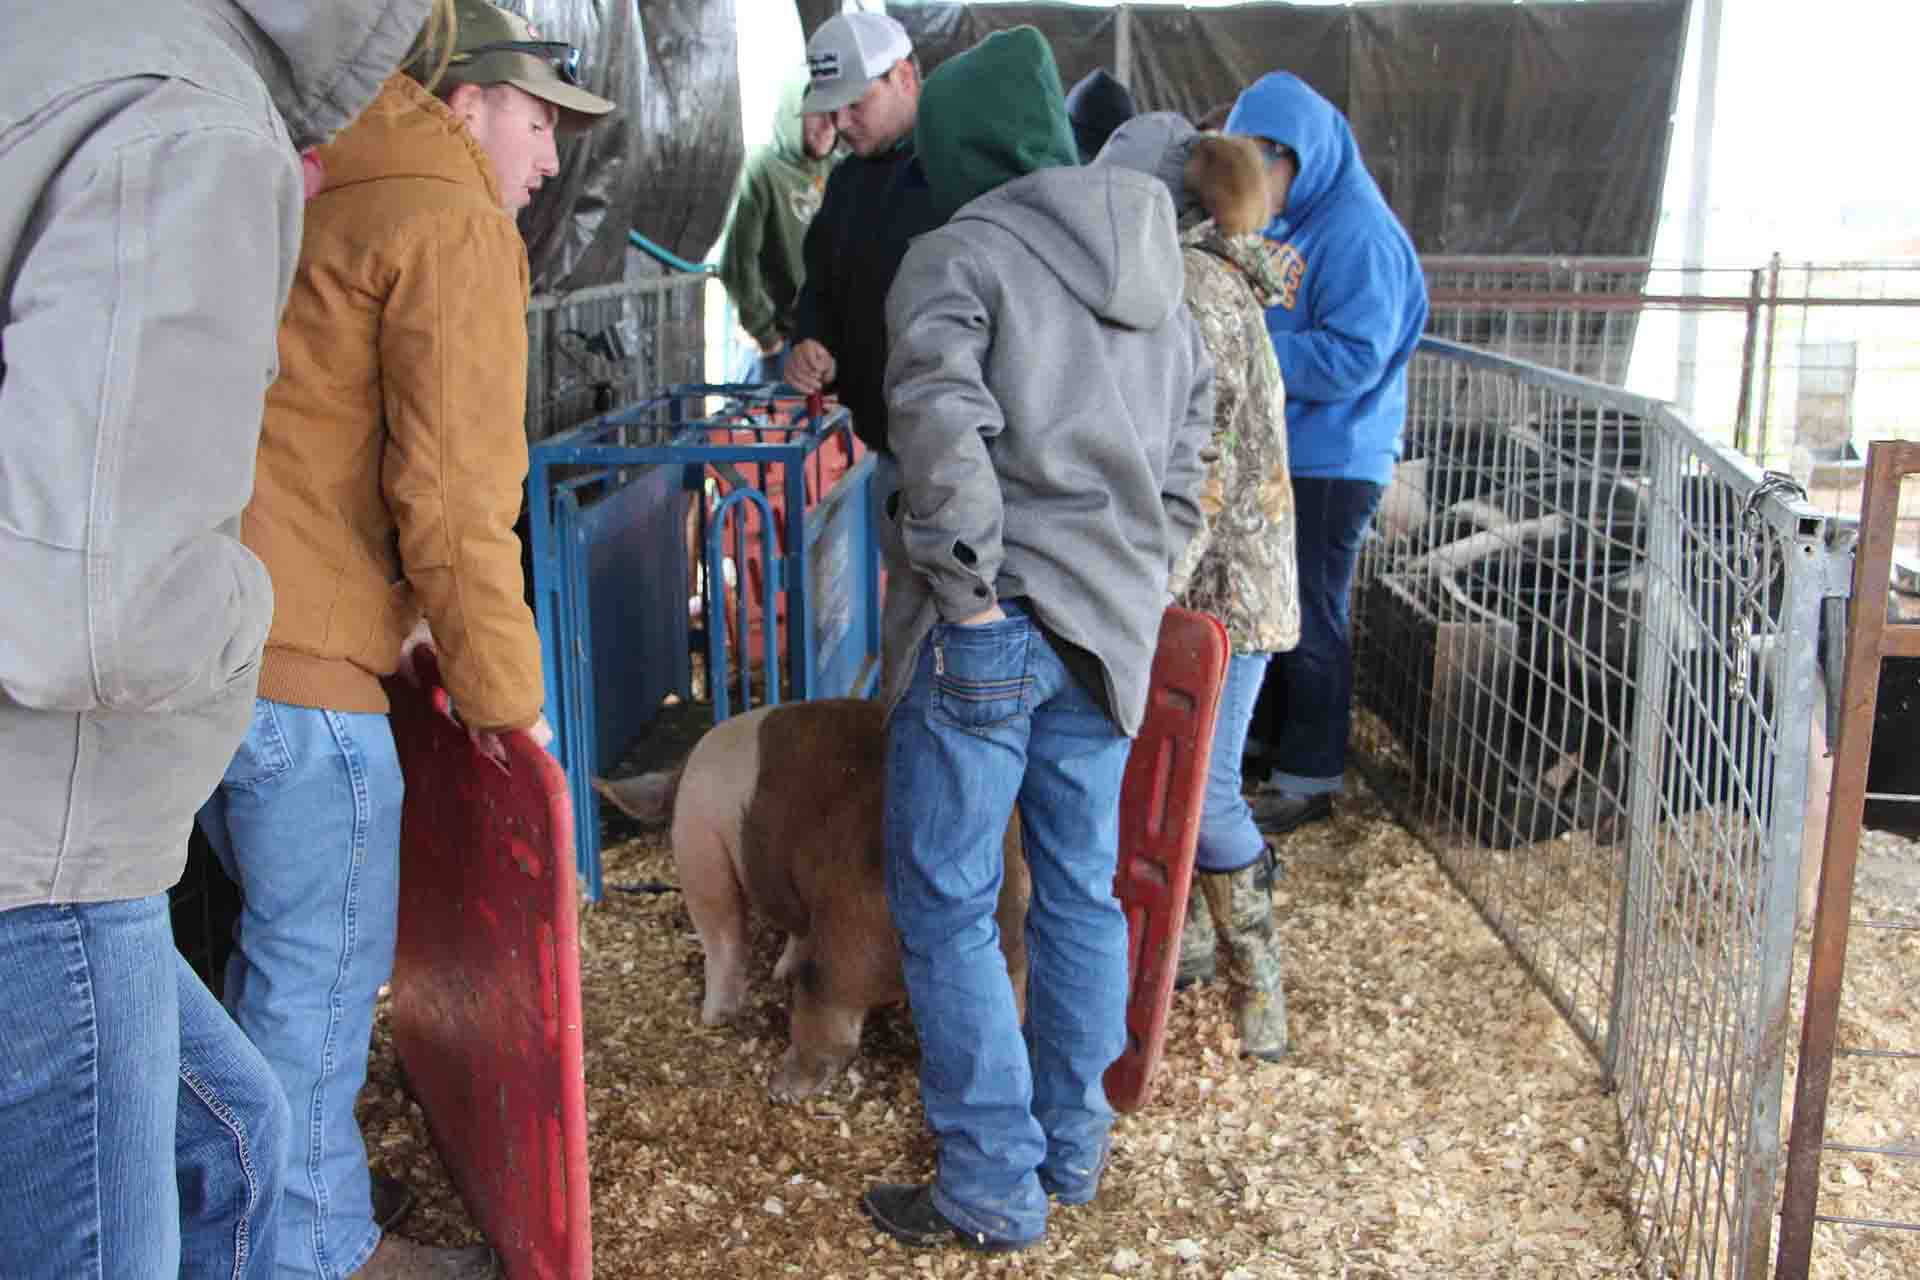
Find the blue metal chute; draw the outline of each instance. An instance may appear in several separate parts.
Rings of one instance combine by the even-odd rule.
[[[576,850],[582,887],[589,899],[600,897],[599,835],[591,779],[613,767],[648,728],[668,696],[693,697],[693,654],[703,655],[715,721],[749,708],[756,655],[764,661],[765,701],[866,695],[876,683],[879,645],[879,560],[872,516],[873,463],[858,460],[848,414],[763,386],[683,384],[537,442],[530,450],[528,485],[535,607],[546,669],[548,713],[577,814]],[[730,603],[724,574],[729,542],[741,574]]]

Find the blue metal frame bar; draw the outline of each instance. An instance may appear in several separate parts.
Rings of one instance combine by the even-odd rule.
[[[719,618],[724,607],[725,575],[710,568],[724,565],[724,537],[729,512],[750,502],[759,509],[762,564],[765,569],[762,600],[763,650],[766,656],[767,706],[780,702],[777,596],[783,585],[779,558],[775,554],[772,506],[762,491],[742,488],[728,495],[715,510],[706,541],[706,561],[710,567],[705,582],[706,613],[709,618]],[[742,569],[735,596],[734,632],[743,654],[739,674],[742,713],[752,708],[749,631],[746,520],[735,521],[735,561]],[[726,628],[710,622],[707,629],[708,676],[716,723],[730,717]]]
[[[792,697],[816,697],[815,602],[808,599],[808,464],[835,436],[852,453],[851,419],[841,407],[800,414],[781,424],[769,420],[778,400],[785,409],[800,397],[777,386],[695,383],[675,386],[537,442],[530,450],[527,489],[536,617],[541,635],[548,711],[577,816],[577,855],[582,887],[590,901],[601,895],[600,853],[591,778],[599,764],[596,716],[589,510],[633,481],[633,471],[671,465],[682,468],[681,487],[699,499],[698,545],[706,552],[704,638],[689,624],[688,642],[704,639],[717,720],[735,712],[729,700],[721,554],[725,522],[735,507],[752,501],[761,510],[763,620],[769,701],[780,700],[780,594],[787,594],[786,643]],[[863,553],[858,572],[869,655],[878,652],[878,570],[870,522],[856,530]],[[774,522],[764,487],[769,467],[779,467],[788,494],[784,521]],[[735,519],[743,578],[736,606],[740,639],[746,640],[745,521]],[[711,512],[704,493],[707,474],[719,475],[732,489]],[[638,446],[623,440],[636,426],[664,439]],[[712,431],[751,432],[753,441],[710,442]],[[751,702],[750,672],[743,661],[741,702]],[[759,476],[759,489],[747,484],[743,465]],[[713,399],[725,406],[717,414],[706,409]]]

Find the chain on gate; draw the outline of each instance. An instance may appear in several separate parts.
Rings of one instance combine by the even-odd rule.
[[[1733,620],[1734,666],[1729,691],[1736,698],[1746,693],[1756,641],[1768,621],[1765,594],[1770,580],[1762,553],[1766,525],[1759,509],[1768,498],[1783,494],[1800,501],[1808,497],[1805,488],[1790,475],[1768,470],[1745,502],[1740,521],[1739,543],[1734,572],[1740,593]]]

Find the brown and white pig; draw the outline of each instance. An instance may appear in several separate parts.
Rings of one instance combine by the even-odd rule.
[[[706,972],[702,1023],[720,1025],[741,1012],[747,989],[749,904],[789,936],[773,977],[791,984],[791,1043],[770,1086],[775,1097],[800,1098],[820,1092],[855,1055],[867,1011],[906,998],[899,939],[886,902],[881,822],[884,769],[884,713],[876,702],[834,698],[765,707],[724,720],[702,736],[679,769],[614,781],[594,780],[598,793],[641,822],[671,822],[672,849],[689,912],[703,949]],[[1026,974],[1024,927],[1030,884],[1016,820],[1010,820],[1004,843],[1005,873],[996,916],[1016,1000],[1023,1012]]]

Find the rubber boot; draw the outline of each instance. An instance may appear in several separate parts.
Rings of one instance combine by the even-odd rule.
[[[1174,985],[1175,990],[1182,990],[1197,983],[1207,983],[1214,979],[1216,972],[1216,933],[1212,916],[1205,904],[1200,884],[1203,873],[1196,870],[1193,875],[1185,921],[1182,932],[1179,964]]]
[[[1282,981],[1281,950],[1273,922],[1270,877],[1264,866],[1271,854],[1233,873],[1202,873],[1195,876],[1227,951],[1227,979],[1231,987],[1242,1056],[1277,1062],[1288,1050],[1286,1008]]]

